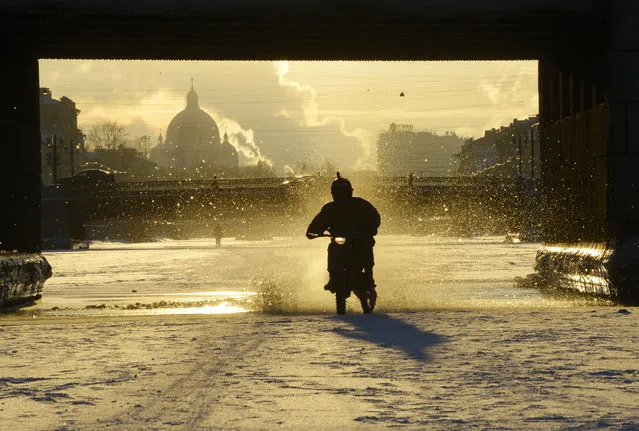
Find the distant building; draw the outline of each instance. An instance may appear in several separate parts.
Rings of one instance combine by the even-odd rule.
[[[512,123],[506,128],[502,128],[500,136],[504,146],[508,148],[508,157],[514,161],[513,166],[513,170],[516,176],[527,178],[539,178],[540,172],[540,152],[538,134],[539,115],[536,116],[531,116],[527,119],[523,120],[514,119]]]
[[[453,156],[459,150],[463,143],[463,139],[453,134],[447,134],[443,136],[437,135],[427,131],[415,132],[412,125],[406,125],[392,123],[387,131],[380,134],[377,140],[378,174],[384,176],[407,176],[412,173],[413,175],[439,177],[457,175],[457,162]]]
[[[150,157],[159,167],[178,177],[188,176],[211,177],[216,174],[233,172],[237,171],[239,163],[238,154],[235,148],[229,142],[226,132],[222,143],[218,126],[211,116],[199,107],[198,97],[192,86],[187,96],[186,108],[175,116],[168,126],[165,141],[157,145],[151,152]]]
[[[454,156],[459,160],[458,171],[459,175],[467,175],[479,172],[496,164],[498,159],[496,145],[497,135],[498,131],[495,129],[490,130],[486,130],[484,136],[478,139],[471,138],[466,141],[462,147],[460,152]]]
[[[539,127],[538,115],[537,117],[536,115],[534,124],[531,125],[525,130],[526,138],[522,146],[522,158],[521,175],[525,178],[541,178],[540,148]]]
[[[486,130],[484,136],[476,140],[471,138],[465,142],[460,152],[455,156],[459,162],[459,175],[474,175],[508,177],[539,178],[540,170],[539,157],[538,116],[532,116],[525,120],[514,119],[510,126],[503,126],[498,129]]]
[[[70,176],[77,171],[84,162],[84,136],[77,126],[77,118],[80,112],[73,101],[67,97],[63,97],[59,100],[53,99],[50,88],[40,88],[40,123],[41,145],[41,172],[42,184],[46,186],[53,184],[56,179]]]

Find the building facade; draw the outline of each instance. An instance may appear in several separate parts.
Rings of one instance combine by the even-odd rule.
[[[457,161],[453,156],[463,144],[463,140],[454,134],[449,134],[441,136],[425,131],[415,132],[412,125],[397,124],[392,123],[388,131],[380,133],[377,140],[378,174],[382,176],[407,176],[411,174],[421,176],[442,177],[457,175]]]
[[[455,155],[459,162],[459,167],[458,171],[460,175],[475,175],[505,177],[540,178],[540,151],[538,130],[539,126],[539,116],[532,116],[524,120],[514,119],[510,125],[485,131],[484,136],[478,139],[471,138],[465,142],[460,152]]]
[[[77,118],[81,111],[76,108],[75,102],[65,96],[57,100],[53,98],[50,88],[40,88],[39,104],[40,118],[41,152],[41,180],[43,187],[55,184],[59,178],[72,176],[84,164],[84,136],[77,125]]]

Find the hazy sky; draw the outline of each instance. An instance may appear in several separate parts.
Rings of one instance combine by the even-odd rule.
[[[535,61],[483,62],[375,62],[157,61],[48,60],[40,60],[40,85],[51,89],[55,99],[65,96],[73,100],[81,111],[78,122],[85,132],[99,120],[114,120],[126,127],[130,139],[150,134],[154,144],[159,134],[165,135],[170,120],[184,108],[192,77],[201,108],[214,118],[223,133],[227,130],[232,144],[240,150],[241,160],[252,161],[257,157],[273,163],[279,169],[301,163],[318,164],[329,158],[340,169],[376,168],[375,137],[392,123],[413,124],[416,130],[431,130],[441,134],[454,130],[458,135],[480,137],[486,129],[508,124],[515,118],[525,118],[538,113],[537,65]]]

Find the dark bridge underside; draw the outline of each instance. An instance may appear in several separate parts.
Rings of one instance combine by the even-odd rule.
[[[0,127],[5,133],[6,151],[15,151],[0,158],[0,178],[5,186],[0,198],[6,209],[1,214],[0,250],[38,251],[40,246],[40,164],[38,116],[38,58],[213,60],[489,60],[540,59],[540,126],[545,157],[557,156],[556,162],[542,161],[542,181],[546,189],[575,194],[570,179],[592,165],[597,168],[592,181],[582,181],[583,202],[595,202],[601,221],[596,240],[614,255],[604,261],[610,291],[620,296],[624,290],[639,298],[639,253],[633,238],[639,233],[639,205],[636,136],[628,130],[639,116],[639,93],[635,84],[639,61],[637,31],[639,8],[636,0],[273,0],[56,0],[52,1],[0,0],[0,35],[5,42],[0,50],[4,88]],[[556,268],[558,262],[592,276],[592,268],[573,264],[574,253],[559,251],[549,267]],[[571,216],[552,221],[576,241],[584,241]],[[571,205],[549,193],[551,214],[571,215]],[[581,163],[582,170],[573,169],[586,140],[602,144]],[[609,111],[610,122],[595,123],[597,105]],[[613,239],[620,243],[611,250],[605,241]],[[561,136],[561,141],[549,142],[549,137]]]
[[[588,58],[597,55],[605,30],[603,9],[610,4],[600,0],[520,0],[506,4],[501,0],[439,0],[419,1],[403,0],[335,1],[313,0],[304,1],[280,0],[261,2],[250,0],[60,0],[54,1],[0,0],[0,35],[5,41],[0,51],[5,88],[0,126],[5,132],[5,142],[20,143],[3,147],[15,154],[0,158],[0,178],[7,187],[1,197],[7,211],[1,215],[3,229],[0,241],[2,250],[38,251],[40,242],[40,146],[38,111],[38,81],[37,58],[145,59],[232,59],[419,60],[490,59]]]
[[[243,59],[266,60],[278,59],[371,60],[536,59],[559,52],[581,54],[592,52],[600,36],[602,13],[594,0],[522,0],[504,8],[503,2],[470,0],[453,2],[436,1],[360,2],[296,2],[280,1],[257,5],[246,2],[208,2],[214,5],[169,1],[93,2],[88,6],[83,2],[18,2],[4,0],[0,5],[0,27],[7,37],[31,45],[32,52],[40,58],[163,59]]]

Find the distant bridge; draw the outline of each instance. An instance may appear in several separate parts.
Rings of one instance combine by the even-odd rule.
[[[129,202],[137,205],[148,203],[159,203],[168,199],[175,202],[202,201],[220,202],[228,200],[240,202],[247,199],[267,202],[276,197],[283,198],[290,195],[302,196],[306,193],[315,195],[322,194],[329,198],[330,184],[333,178],[317,176],[305,176],[293,178],[266,178],[154,181],[132,182],[121,182],[111,185],[95,187],[89,186],[55,186],[62,191],[66,202],[89,205],[94,201],[108,200],[118,202],[125,208]],[[360,182],[353,181],[354,188],[370,196],[403,195],[409,193],[425,197],[458,195],[467,197],[481,192],[516,193],[524,189],[528,190],[535,187],[535,180],[515,178],[478,177],[420,177],[410,180],[405,177],[372,177]]]
[[[330,183],[333,178],[313,176],[292,178],[272,178],[123,182],[99,187],[73,186],[48,187],[43,190],[44,218],[53,217],[45,208],[58,201],[56,218],[68,221],[70,236],[75,239],[84,239],[86,225],[108,220],[143,218],[150,220],[174,220],[197,219],[220,220],[241,218],[254,221],[264,217],[298,218],[317,211],[330,197]],[[435,177],[417,178],[409,182],[406,177],[373,177],[363,181],[354,181],[355,194],[369,199],[381,208],[386,220],[411,218],[423,214],[435,216],[443,211],[459,214],[471,213],[480,218],[482,207],[487,217],[519,217],[527,203],[536,196],[534,182],[511,178],[465,177]]]

